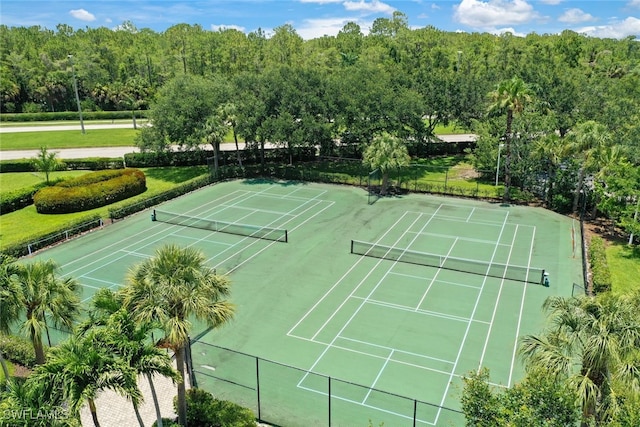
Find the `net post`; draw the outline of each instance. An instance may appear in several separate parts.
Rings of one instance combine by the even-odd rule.
[[[154,221],[156,221],[156,211],[154,208],[151,215],[151,220]]]
[[[288,243],[288,232],[285,228],[284,233],[284,242],[287,243]]]
[[[542,269],[540,280],[540,285],[545,285],[545,269]]]
[[[355,241],[351,240],[350,249],[350,253],[353,254],[354,252],[353,253],[354,242]]]

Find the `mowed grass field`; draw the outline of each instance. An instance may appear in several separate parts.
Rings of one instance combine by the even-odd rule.
[[[50,149],[75,148],[109,147],[124,146],[135,146],[135,138],[139,131],[134,129],[92,129],[83,134],[78,131],[42,131],[26,132],[4,133],[0,135],[0,146],[2,150],[31,150],[46,147]]]

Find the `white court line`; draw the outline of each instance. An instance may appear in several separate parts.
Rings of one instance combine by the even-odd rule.
[[[399,310],[441,318],[463,322],[473,321],[477,323],[486,324],[489,322],[475,320],[459,316],[434,311],[422,309],[415,309],[415,307],[411,307],[379,300],[369,299],[367,303],[371,304]],[[365,299],[362,297],[358,297],[354,296],[353,299]]]
[[[525,284],[522,295],[518,320],[517,325],[516,334],[516,338],[514,341],[514,346],[512,356],[511,367],[507,386],[511,387],[513,372],[514,368],[517,349],[517,345],[518,339],[520,335],[520,331],[525,302],[526,292],[527,285]],[[531,261],[533,252],[533,248],[535,239],[535,234],[536,228],[534,228],[531,240],[530,248],[529,253],[529,259],[528,264],[531,265]],[[528,271],[527,275],[526,279],[528,279]]]
[[[467,223],[469,223],[472,216],[476,208],[474,206],[471,211],[466,220]]]
[[[480,286],[476,286],[443,280],[439,280],[436,282],[443,283],[449,285],[474,289],[480,289]],[[428,277],[412,275],[404,273],[391,272],[390,275],[395,275],[404,277],[408,277],[413,279],[424,280],[429,280],[430,278]],[[433,267],[431,268],[435,268],[437,267]]]
[[[365,299],[358,307],[338,332],[332,341],[318,357],[309,370],[311,373],[313,370],[331,347],[335,341],[340,336],[366,303],[366,302],[373,294],[384,280],[393,267],[399,261],[395,261],[389,268],[376,285],[369,293]],[[376,265],[362,280],[352,292],[347,299],[352,296],[359,287],[379,264],[383,260],[381,259]],[[424,230],[433,218],[432,214],[421,229]],[[394,245],[398,243],[405,236],[406,232],[403,232]],[[308,374],[305,374],[298,384],[300,384],[305,380]],[[417,239],[417,235],[413,240],[409,242],[408,247]],[[420,215],[411,225],[412,226],[423,215]],[[346,300],[339,306],[342,307],[346,301]],[[334,312],[331,317],[332,317],[337,313]],[[435,211],[434,215],[436,215],[438,210]],[[314,337],[320,332],[319,330]],[[326,321],[323,328],[327,323]]]
[[[331,293],[358,264],[362,261],[364,257],[360,257],[338,280],[301,318],[294,325],[286,334],[289,335],[307,318],[310,313],[314,311],[319,304]],[[407,211],[375,242],[377,243],[382,239],[407,215]]]
[[[486,336],[485,341],[479,362],[478,371],[481,369],[489,342],[491,337],[492,329],[497,313],[502,291],[505,285],[505,279],[504,274],[506,274],[506,266],[501,280],[498,293],[496,297],[492,314],[489,327]],[[508,265],[510,260],[513,253],[513,249],[518,231],[518,226],[516,226],[512,239],[511,243],[511,247],[505,264]]]
[[[450,239],[457,238],[462,241],[468,242],[488,244],[495,245],[497,241],[493,240],[489,240],[472,238],[460,237],[448,234],[442,234],[425,232],[423,233],[419,233],[423,236],[434,237],[448,238]],[[498,245],[503,246],[509,246],[505,244],[502,244],[498,242]],[[410,231],[409,234],[418,233],[416,232]]]
[[[109,285],[109,287],[117,286],[120,284],[96,278],[88,276],[82,276],[85,278],[93,281],[98,282],[104,283]],[[85,286],[89,286],[91,285],[87,285]],[[98,289],[97,287],[96,289]]]
[[[380,370],[378,374],[374,380],[367,393],[361,403],[365,404],[370,395],[373,389],[377,383],[387,365],[392,358],[395,350],[391,348],[391,350],[383,365]]]
[[[502,223],[498,221],[480,220],[469,222],[464,218],[457,217],[445,215],[436,215],[435,219],[446,221],[466,223],[473,224],[491,226],[500,227]],[[408,211],[411,213],[418,213],[420,212],[414,211]]]
[[[430,280],[429,284],[422,297],[416,306],[414,311],[419,311],[420,307],[424,301],[433,284],[437,281],[437,277],[442,270],[442,268],[438,268],[434,275],[434,277]],[[444,264],[458,241],[458,238],[456,238],[449,249],[442,262]]]
[[[366,345],[372,347],[383,349],[388,351],[390,350],[394,350],[398,353],[405,354],[412,356],[435,361],[450,364],[454,363],[451,361],[442,359],[408,351],[400,350],[391,347],[363,341],[343,336],[340,336],[340,339]],[[420,365],[413,365],[416,366],[422,366]],[[380,357],[379,355],[375,357]]]
[[[436,417],[436,424],[441,412],[445,401],[457,367],[457,365],[461,357],[470,329],[472,322],[468,322],[467,327],[458,351],[449,381],[448,381],[439,406]],[[473,319],[477,310],[484,287],[486,283],[487,278],[486,275],[477,297],[471,315],[471,319]],[[509,212],[508,212],[504,219],[503,225],[497,240],[499,242],[504,231],[505,226],[507,222]],[[496,254],[498,247],[497,243],[496,245],[489,264],[489,268]]]
[[[279,215],[284,216],[293,216],[294,214],[276,211],[262,209],[250,208],[239,206],[228,205],[224,204],[220,204],[219,206],[226,207],[233,207],[234,209],[249,210],[256,212],[266,213]]]

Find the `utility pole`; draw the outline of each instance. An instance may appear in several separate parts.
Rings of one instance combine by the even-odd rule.
[[[83,134],[87,133],[85,131],[83,120],[80,100],[79,96],[76,76],[74,63],[73,60],[73,55],[68,54],[68,57],[71,63],[72,67],[73,83],[75,94],[76,101],[78,110],[81,128],[81,133]]]

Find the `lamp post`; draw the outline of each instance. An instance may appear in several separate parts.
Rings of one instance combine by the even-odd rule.
[[[79,96],[77,83],[75,71],[75,68],[73,60],[73,55],[68,54],[68,58],[71,63],[72,67],[73,83],[76,101],[78,110],[81,128],[81,133],[85,135],[85,130],[83,120],[80,100]]]
[[[498,150],[497,163],[495,181],[495,186],[499,185],[498,184],[499,173],[500,165],[500,158],[501,150],[504,146],[504,144],[499,144]]]

